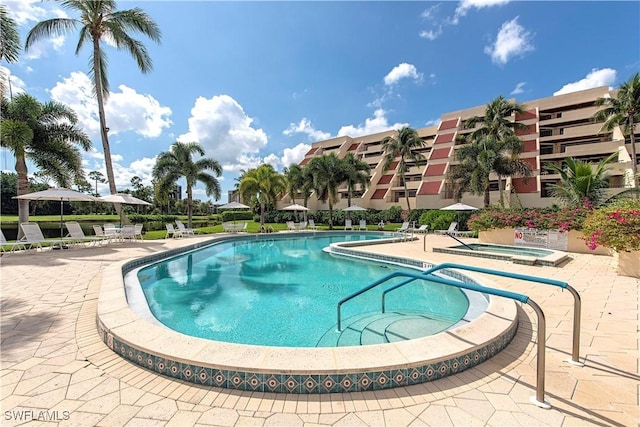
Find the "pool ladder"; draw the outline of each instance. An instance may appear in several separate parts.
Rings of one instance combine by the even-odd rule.
[[[384,291],[381,298],[382,312],[386,310],[386,294],[417,280],[426,280],[446,285],[511,299],[519,301],[532,307],[538,318],[536,396],[532,396],[531,401],[537,406],[549,410],[552,406],[544,400],[545,365],[546,329],[546,322],[544,314],[539,305],[525,295],[508,291],[443,278],[432,274],[438,270],[451,269],[459,269],[555,286],[566,289],[573,295],[574,302],[573,342],[572,357],[567,362],[579,366],[585,366],[579,359],[581,300],[576,290],[567,283],[555,280],[501,271],[450,263],[444,263],[426,270],[420,273],[396,272],[392,273],[339,301],[337,307],[337,326],[339,333],[341,329],[341,308],[344,303],[394,278],[401,277],[407,277],[408,279]]]

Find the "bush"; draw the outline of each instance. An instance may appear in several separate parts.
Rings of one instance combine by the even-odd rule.
[[[224,223],[225,222],[243,220],[253,220],[254,216],[254,213],[248,210],[238,210],[236,211],[232,210],[230,211],[224,211],[221,213],[219,215]]]
[[[468,223],[469,228],[475,231],[484,231],[493,229],[508,228],[533,228],[537,229],[566,231],[573,230],[582,230],[583,224],[586,217],[592,209],[588,207],[572,208],[561,208],[554,207],[550,208],[516,209],[487,209],[470,216]]]
[[[603,246],[620,251],[625,251],[640,250],[640,200],[625,199],[617,202],[609,206],[599,208],[591,212],[584,221],[583,232],[585,236],[587,246],[593,251],[599,246]]]
[[[426,212],[421,215],[418,222],[422,225],[428,225],[429,230],[445,230],[449,228],[450,223],[456,220],[456,211],[445,211],[434,209]],[[464,229],[461,226],[460,229]]]

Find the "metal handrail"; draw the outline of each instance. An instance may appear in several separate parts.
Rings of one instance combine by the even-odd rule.
[[[572,353],[571,359],[567,360],[569,363],[580,366],[585,366],[580,360],[580,341],[581,309],[581,299],[577,291],[567,283],[557,280],[524,275],[520,274],[471,266],[452,263],[443,263],[426,270],[420,274],[430,277],[434,272],[444,269],[458,269],[493,275],[555,286],[568,290],[574,298],[574,311]],[[415,279],[410,279],[383,291],[382,296],[382,312],[385,313],[385,302],[386,294],[407,284]]]
[[[528,296],[514,292],[496,289],[442,278],[437,276],[406,272],[397,271],[388,275],[356,293],[340,301],[337,307],[337,323],[338,331],[341,331],[341,305],[352,298],[365,292],[370,289],[396,277],[407,277],[412,280],[405,281],[405,284],[415,280],[428,280],[450,286],[503,297],[516,300],[529,305],[533,308],[538,318],[538,330],[537,343],[538,347],[537,356],[536,396],[531,398],[531,401],[538,406],[546,409],[550,409],[551,405],[544,401],[545,363],[546,323],[544,314],[540,307],[532,300]]]

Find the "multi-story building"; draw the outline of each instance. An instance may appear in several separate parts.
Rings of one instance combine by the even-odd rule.
[[[565,158],[570,157],[595,163],[616,152],[618,160],[609,165],[609,192],[618,192],[633,185],[630,137],[625,138],[621,130],[616,128],[613,133],[601,133],[602,122],[596,122],[592,117],[601,107],[594,105],[598,98],[616,95],[605,86],[521,103],[525,110],[511,119],[526,125],[526,129],[517,132],[525,148],[519,157],[531,166],[532,173],[529,178],[507,176],[502,187],[508,189],[506,202],[512,206],[543,207],[558,203],[548,192],[549,185],[560,182],[560,175],[546,169],[551,163],[561,167]],[[448,172],[457,166],[456,151],[463,143],[458,136],[474,131],[465,126],[465,121],[474,116],[484,116],[486,105],[443,114],[438,125],[416,130],[425,143],[419,152],[428,160],[421,165],[409,164],[405,177],[411,208],[437,209],[453,203],[453,192],[446,178]],[[351,202],[364,207],[382,210],[398,204],[406,210],[405,187],[398,169],[398,162],[394,162],[385,171],[382,141],[385,137],[397,135],[395,129],[357,138],[342,136],[314,143],[299,165],[304,166],[314,157],[334,153],[341,158],[351,152],[371,166],[370,186],[357,194]],[[499,202],[498,175],[493,175],[490,184],[492,204]],[[483,203],[482,196],[465,193],[462,198],[464,203],[481,207]],[[312,195],[307,206],[313,210],[327,209],[329,205]],[[347,207],[347,189],[345,184],[339,191],[340,199],[335,207],[339,209]],[[640,127],[636,127],[636,153],[640,152]],[[278,204],[284,206],[292,200],[287,194]],[[639,164],[640,155],[634,161]]]

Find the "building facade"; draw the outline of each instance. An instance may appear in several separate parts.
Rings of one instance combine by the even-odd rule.
[[[511,206],[534,207],[546,207],[558,202],[550,194],[548,185],[560,183],[560,175],[549,171],[547,167],[552,164],[562,167],[564,158],[570,157],[595,163],[614,153],[618,153],[617,160],[609,166],[609,192],[614,193],[633,186],[630,137],[625,139],[621,130],[616,128],[613,133],[601,133],[602,124],[592,118],[601,107],[595,105],[598,98],[616,95],[605,86],[521,103],[525,111],[512,119],[525,125],[526,129],[517,132],[525,147],[519,157],[530,165],[532,172],[530,178],[508,177],[502,183],[507,190],[506,204]],[[416,130],[425,143],[419,151],[427,161],[419,165],[409,164],[405,177],[411,208],[438,209],[454,202],[452,189],[446,179],[447,173],[457,166],[456,151],[463,144],[458,137],[470,133],[475,129],[465,127],[465,121],[471,117],[484,115],[487,106],[483,106],[442,114],[439,125]],[[314,143],[299,165],[304,166],[314,157],[333,153],[342,158],[350,152],[371,166],[369,187],[354,195],[352,203],[363,207],[381,210],[397,205],[406,210],[405,187],[396,161],[385,171],[382,141],[385,137],[397,135],[395,130],[355,138],[344,136]],[[491,175],[491,204],[499,203],[498,176]],[[464,193],[462,199],[463,203],[482,207],[483,197]],[[325,210],[329,205],[312,195],[307,206],[312,210]],[[347,208],[347,189],[345,184],[339,191],[340,197],[335,209]],[[287,194],[278,204],[284,206],[292,201]],[[640,132],[636,126],[636,141],[640,141]],[[640,143],[636,142],[636,153],[640,152]],[[640,155],[634,161],[639,164]]]

